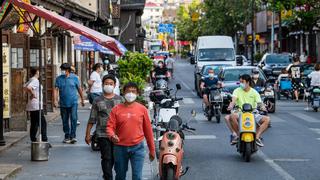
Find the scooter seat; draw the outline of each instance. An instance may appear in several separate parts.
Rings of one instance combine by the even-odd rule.
[[[319,88],[315,88],[314,90],[313,88],[313,93],[320,93],[320,89]]]

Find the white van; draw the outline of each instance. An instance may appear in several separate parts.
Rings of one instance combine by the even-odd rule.
[[[196,65],[196,69],[195,73],[198,73],[204,65],[211,65],[220,64],[218,65],[224,64],[229,65],[236,66],[236,60],[235,55],[234,44],[232,38],[228,36],[200,36],[197,41],[196,48],[194,56]]]

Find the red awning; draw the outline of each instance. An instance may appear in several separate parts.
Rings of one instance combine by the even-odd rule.
[[[69,30],[75,33],[80,34],[98,43],[114,52],[117,55],[121,55],[123,54],[115,39],[111,37],[96,31],[85,26],[68,19],[64,17],[54,13],[48,10],[38,6],[34,6],[26,3],[21,0],[10,0],[10,2],[14,4],[16,6],[40,17],[45,19],[66,30]]]

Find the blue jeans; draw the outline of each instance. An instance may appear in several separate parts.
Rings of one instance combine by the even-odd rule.
[[[127,146],[121,146],[115,145],[114,148],[114,154],[115,166],[114,166],[116,174],[116,180],[126,180],[126,175],[128,168],[128,163],[130,159],[130,161],[132,169],[132,180],[142,180],[142,172],[144,161],[145,155],[144,144],[143,142],[139,144],[138,145],[126,147]]]
[[[60,107],[60,111],[63,125],[63,130],[65,134],[65,138],[67,139],[71,138],[75,138],[76,136],[77,118],[78,120],[77,113],[78,104],[76,104],[71,107]],[[70,120],[71,129],[70,130],[69,122],[69,118]]]

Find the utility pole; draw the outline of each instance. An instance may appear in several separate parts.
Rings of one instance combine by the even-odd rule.
[[[275,0],[273,0],[272,9],[272,21],[271,36],[271,54],[275,53],[274,52],[274,21],[275,7]]]
[[[251,24],[252,36],[251,47],[252,45],[251,52],[251,64],[253,67],[254,63],[254,50],[255,42],[255,38],[254,33],[255,35],[254,30],[254,19],[255,15],[254,12],[255,14],[254,9],[254,1],[256,0],[252,0],[251,13],[252,11]]]
[[[0,104],[1,108],[0,113],[0,146],[4,146],[6,144],[4,138],[3,123],[4,125],[3,116],[3,107],[4,103],[3,96],[3,60],[2,39],[2,30],[0,27],[0,35],[1,33],[0,40],[0,47],[1,45],[0,52],[0,77],[1,75],[0,82]]]
[[[282,24],[281,9],[279,12],[279,29],[278,33],[279,45],[279,53],[282,53]]]

